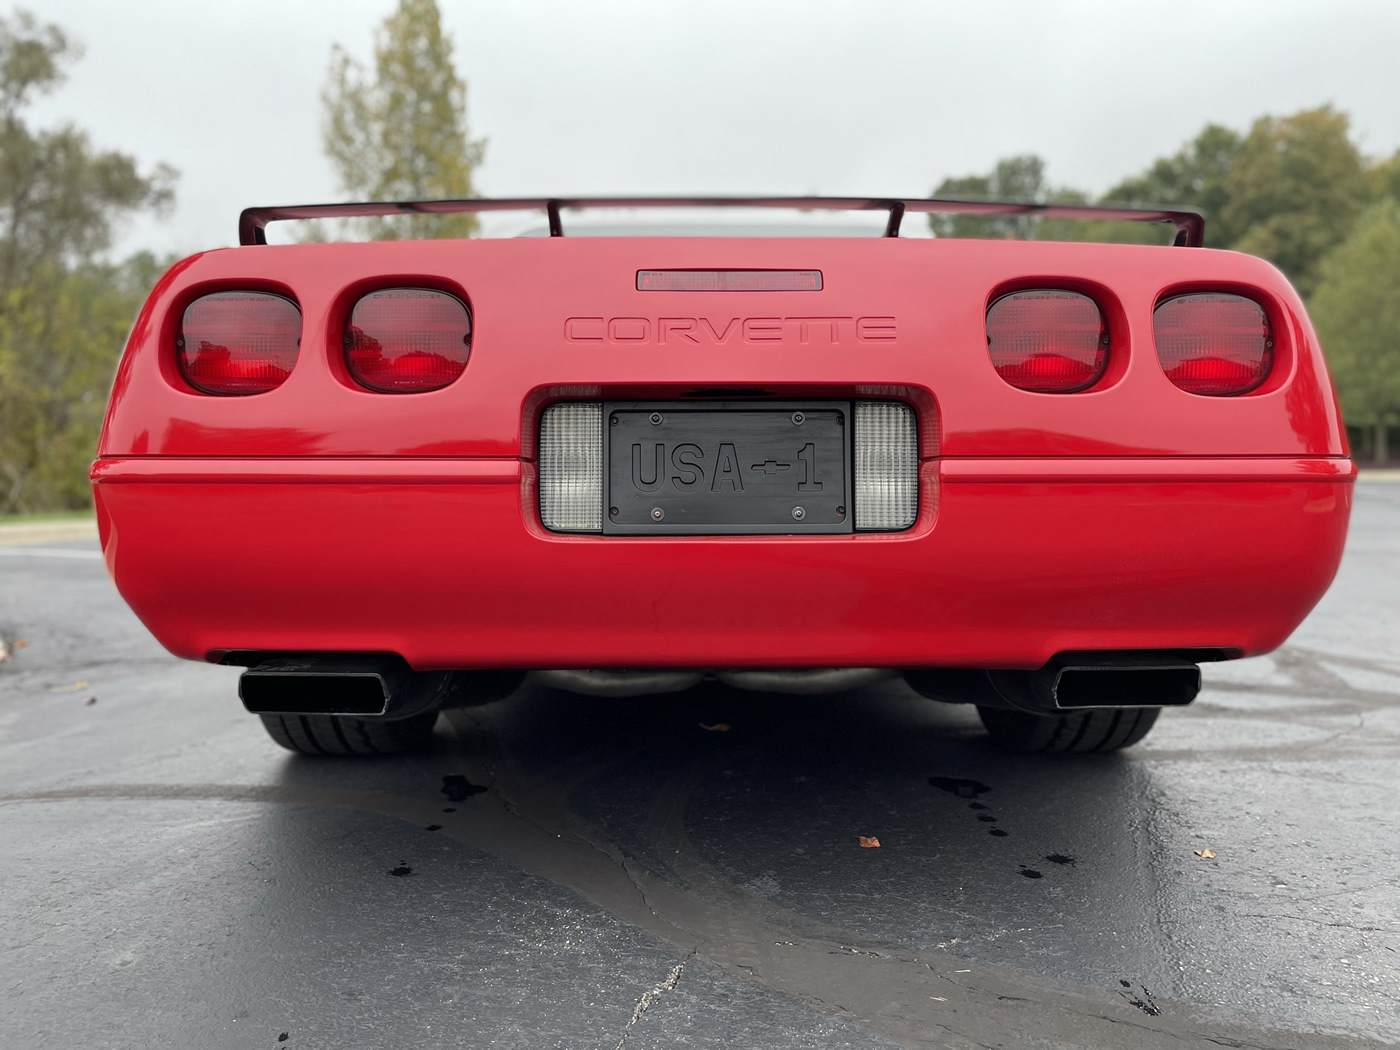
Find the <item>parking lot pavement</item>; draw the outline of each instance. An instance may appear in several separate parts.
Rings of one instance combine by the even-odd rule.
[[[117,598],[91,540],[0,547],[0,767],[0,1045],[22,1047],[725,1047],[1364,1047],[1400,1042],[1400,484],[1361,483],[1344,567],[1332,590],[1287,646],[1271,656],[1206,668],[1207,690],[1191,709],[1167,712],[1144,744],[1121,756],[1050,761],[991,750],[968,710],[923,702],[900,684],[826,699],[764,696],[709,686],[671,697],[603,702],[538,690],[442,719],[431,753],[376,761],[309,760],[279,751],[236,703],[236,669],[181,663],[165,654]]]

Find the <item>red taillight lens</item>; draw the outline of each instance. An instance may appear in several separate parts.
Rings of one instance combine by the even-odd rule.
[[[355,381],[370,389],[382,393],[421,392],[441,388],[453,382],[464,370],[470,349],[471,321],[466,305],[452,295],[428,289],[387,289],[367,294],[354,305],[346,331],[345,340],[348,368]]]
[[[1196,394],[1223,396],[1245,393],[1263,383],[1273,364],[1273,345],[1267,316],[1259,304],[1243,296],[1221,293],[1200,293],[1179,296],[1161,302],[1154,311],[1154,335],[1159,361],[1168,378],[1180,389]]]
[[[1029,290],[1010,294],[997,299],[987,311],[986,326],[989,353],[996,372],[1009,384],[1031,392],[1066,393],[1083,390],[1096,383],[1107,366],[1108,332],[1099,306],[1088,296],[1064,290]]]
[[[208,394],[227,395],[255,394],[271,390],[285,382],[297,359],[302,317],[296,305],[282,296],[268,293],[240,291],[215,293],[198,298],[185,309],[177,337],[177,357],[182,375],[194,388]]]

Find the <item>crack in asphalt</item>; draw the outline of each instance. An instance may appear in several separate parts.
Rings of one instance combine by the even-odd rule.
[[[1330,922],[1297,915],[1273,913],[1239,913],[1236,917],[1243,918],[1274,919],[1289,920],[1313,924],[1326,927],[1348,929],[1358,932],[1388,932],[1385,927],[1365,926],[1339,922]]]
[[[631,1031],[641,1020],[648,1010],[666,994],[676,988],[688,964],[694,957],[694,951],[686,959],[672,968],[668,975],[647,991],[638,999],[632,1014],[613,1050],[623,1050]]]

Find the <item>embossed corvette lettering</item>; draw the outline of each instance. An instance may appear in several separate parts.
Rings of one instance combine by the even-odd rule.
[[[779,316],[714,318],[706,317],[576,317],[564,320],[565,341],[576,343],[605,343],[617,345],[689,345],[722,346],[739,344],[838,345],[842,344],[892,342],[897,340],[897,322],[894,316]]]

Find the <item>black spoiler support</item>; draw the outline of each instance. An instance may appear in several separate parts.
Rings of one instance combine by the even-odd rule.
[[[1026,215],[1050,218],[1171,223],[1175,228],[1174,246],[1202,247],[1205,219],[1200,213],[1188,210],[1129,206],[1041,203],[936,198],[898,199],[888,198],[711,196],[689,197],[480,198],[399,202],[341,203],[247,208],[240,215],[239,236],[240,245],[266,245],[265,227],[273,221],[386,216],[405,214],[450,214],[510,210],[545,211],[551,238],[564,236],[560,214],[563,209],[624,208],[736,207],[836,211],[886,211],[888,216],[884,237],[898,237],[902,220],[907,212],[974,215]]]

